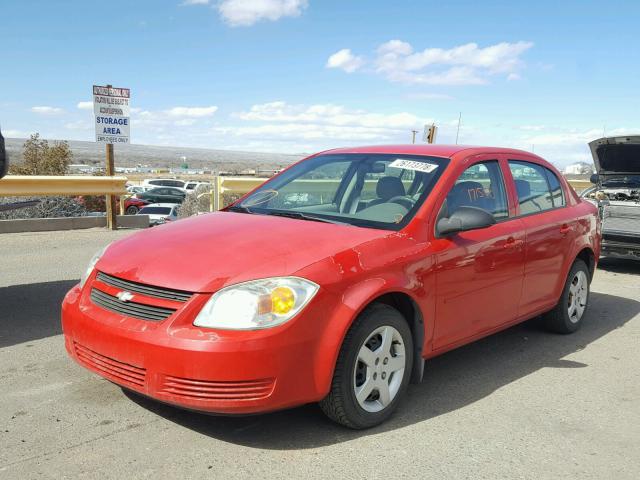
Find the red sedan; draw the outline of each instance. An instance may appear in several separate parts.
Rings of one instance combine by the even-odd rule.
[[[317,401],[331,419],[352,428],[367,428],[382,422],[396,409],[410,382],[420,382],[427,359],[541,314],[550,330],[570,334],[582,325],[588,305],[589,288],[601,247],[596,207],[580,198],[551,164],[530,153],[511,149],[452,146],[385,146],[333,150],[314,155],[292,166],[223,211],[140,232],[114,243],[94,257],[80,283],[67,294],[61,309],[66,348],[75,361],[119,385],[170,404],[208,412],[238,414],[265,412]]]

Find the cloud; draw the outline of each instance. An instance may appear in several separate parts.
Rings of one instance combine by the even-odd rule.
[[[210,2],[210,0],[184,0],[183,2],[178,5],[182,6],[186,6],[203,5],[208,5]]]
[[[217,8],[223,20],[232,27],[243,26],[250,26],[262,20],[275,21],[283,17],[296,17],[301,15],[303,11],[308,5],[308,0],[221,0],[218,4]]]
[[[85,110],[93,110],[93,102],[91,101],[80,101],[82,102],[78,102],[77,107],[78,109]]]
[[[180,117],[197,118],[208,117],[214,115],[219,108],[216,106],[209,106],[205,107],[174,107],[170,109],[165,111],[166,114],[173,117]]]
[[[388,130],[393,129],[409,129],[420,126],[430,120],[422,118],[410,113],[404,112],[389,114],[374,113],[357,109],[349,109],[343,106],[331,104],[301,105],[290,104],[282,101],[276,101],[267,103],[254,105],[248,112],[242,112],[234,114],[235,117],[245,121],[285,122],[310,125],[329,125],[339,127],[359,127]]]
[[[44,115],[58,115],[64,113],[64,111],[62,108],[47,106],[35,106],[31,108],[32,112],[37,114]]]
[[[363,57],[353,55],[350,49],[342,49],[330,56],[326,64],[326,68],[338,68],[343,70],[348,73],[356,72],[364,63]]]
[[[504,42],[482,48],[475,43],[469,43],[448,49],[436,48],[427,48],[421,51],[415,51],[412,45],[397,39],[393,39],[380,45],[376,50],[372,61],[373,71],[392,82],[410,85],[485,85],[493,76],[500,76],[509,80],[520,79],[519,72],[524,66],[522,55],[532,47],[534,43],[522,41],[514,43]],[[349,49],[339,51],[334,56],[344,52],[341,56],[344,59],[354,58],[359,60],[358,69],[365,61],[362,57],[354,56]]]

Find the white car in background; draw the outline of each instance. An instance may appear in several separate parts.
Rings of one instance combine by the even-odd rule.
[[[172,222],[178,220],[177,210],[180,204],[166,203],[155,203],[143,207],[136,215],[149,215],[149,222],[151,226],[161,225],[168,222]]]
[[[187,182],[177,179],[159,179],[153,178],[155,179],[145,179],[142,184],[142,186],[146,186],[154,188],[159,186],[172,187],[179,188],[184,190]]]
[[[199,187],[204,186],[208,187],[210,190],[211,186],[212,185],[208,182],[188,181],[186,183],[184,188],[189,192],[195,192]]]

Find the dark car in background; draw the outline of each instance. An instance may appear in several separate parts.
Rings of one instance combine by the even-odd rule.
[[[6,175],[8,168],[8,161],[6,157],[6,154],[4,138],[0,130],[0,178],[4,177]]]
[[[602,256],[614,256],[640,260],[640,136],[624,136],[622,137],[604,137],[589,143],[597,173],[590,178],[594,186],[582,192],[581,196],[598,205],[602,226]]]
[[[185,191],[177,188],[167,187],[158,187],[145,192],[136,194],[136,198],[147,201],[151,203],[174,203],[181,204],[184,200],[186,195]]]

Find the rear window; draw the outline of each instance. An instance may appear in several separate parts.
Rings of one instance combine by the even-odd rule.
[[[149,214],[162,215],[168,215],[172,212],[170,207],[145,207],[140,210],[139,214],[146,214],[151,215]]]

